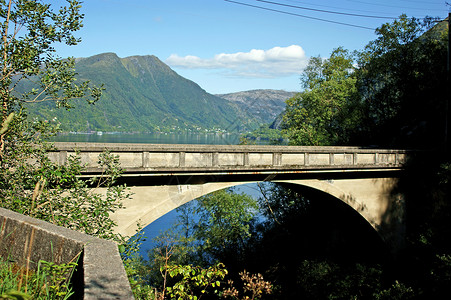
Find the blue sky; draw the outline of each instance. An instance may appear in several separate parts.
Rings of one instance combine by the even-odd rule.
[[[225,93],[262,88],[301,91],[299,77],[310,56],[327,57],[333,49],[341,46],[350,50],[359,50],[376,37],[373,29],[392,20],[386,19],[352,16],[348,14],[384,17],[396,17],[403,13],[414,17],[434,16],[445,18],[448,14],[448,8],[443,0],[275,0],[232,0],[236,3],[220,0],[84,0],[82,11],[85,15],[84,28],[76,34],[83,39],[81,44],[71,47],[56,47],[60,56],[86,57],[105,52],[113,52],[122,57],[137,55],[155,55],[182,76],[194,81],[209,93]]]

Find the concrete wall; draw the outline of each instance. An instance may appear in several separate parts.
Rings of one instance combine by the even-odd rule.
[[[78,282],[72,282],[77,288],[76,293],[85,299],[134,299],[117,246],[114,242],[104,240],[61,227],[13,212],[6,209],[0,208],[0,257],[14,261],[18,265],[35,268],[39,260],[51,261],[58,264],[71,262],[76,256],[81,255],[78,262],[79,268],[77,272]]]

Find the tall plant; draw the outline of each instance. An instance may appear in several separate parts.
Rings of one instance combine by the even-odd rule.
[[[56,107],[71,108],[74,99],[83,99],[91,103],[97,101],[101,95],[102,87],[92,87],[88,81],[77,82],[74,58],[61,59],[56,53],[55,44],[75,45],[81,41],[73,34],[82,27],[81,1],[67,0],[65,5],[54,10],[53,5],[37,0],[0,0],[0,67],[1,71],[0,88],[0,206],[54,223],[104,238],[118,238],[113,233],[114,222],[110,218],[110,214],[120,207],[120,200],[129,196],[125,186],[115,186],[114,181],[120,173],[118,158],[106,153],[99,157],[99,163],[106,169],[103,179],[91,183],[80,180],[78,176],[83,168],[77,156],[70,157],[65,165],[58,165],[51,162],[46,154],[53,146],[44,140],[58,131],[59,123],[55,120],[30,120],[27,116],[26,105],[44,101],[53,101]],[[106,195],[101,195],[91,187],[106,186]]]

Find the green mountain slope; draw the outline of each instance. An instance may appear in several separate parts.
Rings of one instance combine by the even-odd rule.
[[[75,108],[68,111],[54,109],[52,103],[44,103],[30,107],[31,115],[38,115],[48,119],[56,117],[60,120],[64,131],[85,131],[89,130],[112,131],[151,131],[164,130],[169,131],[202,128],[210,129],[218,128],[230,131],[242,131],[256,127],[256,122],[250,113],[242,113],[226,100],[208,93],[195,83],[180,76],[155,56],[136,56],[124,58],[119,58],[115,53],[105,53],[87,58],[77,59],[76,70],[79,74],[80,79],[90,80],[97,85],[103,83],[106,89],[101,99],[93,106],[80,101],[75,104]]]

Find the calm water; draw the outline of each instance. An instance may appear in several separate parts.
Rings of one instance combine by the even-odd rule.
[[[67,134],[54,137],[52,140],[56,142],[87,142],[110,143],[142,143],[165,144],[195,144],[228,145],[235,145],[239,143],[240,134],[201,133],[142,133],[136,134],[116,133],[112,134],[104,133],[102,135],[94,134]]]
[[[142,143],[165,144],[205,144],[228,145],[235,145],[239,143],[239,134],[189,133],[166,133],[129,134],[119,133],[111,134],[103,133],[102,135],[92,134],[67,134],[54,137],[52,140],[56,142],[86,142],[109,143]],[[177,216],[177,212],[173,210],[144,228],[144,233],[147,239],[141,247],[140,252],[144,259],[148,259],[147,255],[147,251],[155,245],[152,240],[162,232],[170,228],[176,220]],[[246,184],[236,188],[239,193],[243,192],[257,198],[259,193],[257,190],[256,184]]]

